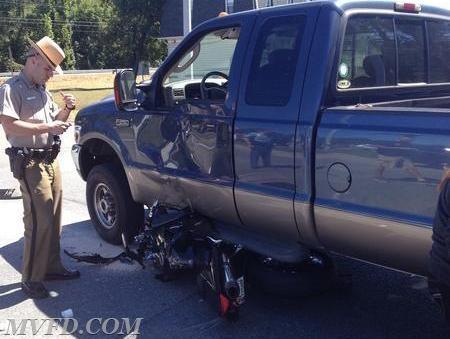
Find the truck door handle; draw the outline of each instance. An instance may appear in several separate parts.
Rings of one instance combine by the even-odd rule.
[[[115,122],[115,126],[118,127],[129,127],[131,122],[129,119],[116,119]]]

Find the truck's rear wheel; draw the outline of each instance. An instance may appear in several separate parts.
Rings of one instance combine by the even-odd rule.
[[[94,167],[90,172],[87,179],[86,192],[86,199],[90,216],[95,227],[100,236],[109,243],[118,244],[122,242],[121,236],[122,232],[130,242],[144,222],[144,213],[143,206],[133,201],[126,178],[121,170],[112,164],[103,164]]]

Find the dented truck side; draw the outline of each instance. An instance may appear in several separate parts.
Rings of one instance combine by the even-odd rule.
[[[437,58],[450,52],[450,39],[441,38],[450,32],[450,12],[427,6],[407,11],[390,1],[318,1],[239,13],[210,20],[191,32],[153,75],[151,83],[138,85],[138,100],[117,105],[111,97],[81,110],[76,118],[76,143],[72,151],[77,170],[88,183],[87,199],[93,221],[102,236],[109,241],[118,242],[121,228],[128,227],[131,234],[142,220],[142,205],[157,201],[175,208],[188,208],[208,218],[222,238],[260,254],[286,262],[301,261],[305,249],[322,249],[392,268],[425,275],[431,240],[431,225],[438,193],[436,188],[443,171],[450,163],[450,97],[450,68]],[[108,189],[120,191],[122,198],[108,196]],[[105,181],[116,180],[113,186],[104,185]]]

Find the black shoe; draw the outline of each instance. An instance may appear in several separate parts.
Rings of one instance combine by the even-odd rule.
[[[56,273],[47,273],[44,279],[45,280],[67,280],[76,279],[80,277],[80,273],[78,270],[70,269],[64,269],[64,271]]]
[[[21,288],[24,293],[29,297],[33,299],[42,299],[46,298],[50,296],[48,291],[43,284],[44,283],[38,282],[27,281],[21,283]]]

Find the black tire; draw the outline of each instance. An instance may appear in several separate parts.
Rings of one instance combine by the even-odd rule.
[[[336,281],[336,275],[334,265],[332,259],[326,255],[318,252],[311,251],[311,255],[303,262],[296,264],[285,264],[256,255],[249,258],[247,272],[250,282],[262,292],[283,297],[303,297],[316,295],[331,289],[334,285]]]
[[[135,202],[132,197],[127,180],[122,170],[113,164],[103,164],[95,166],[90,172],[87,179],[86,192],[86,199],[89,212],[92,221],[99,235],[106,241],[113,244],[122,244],[122,239],[121,235],[123,232],[130,243],[138,231],[143,226],[144,218],[144,212],[143,205]]]

